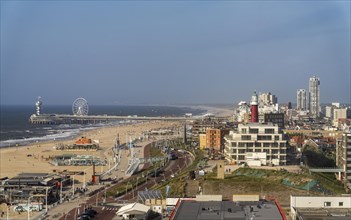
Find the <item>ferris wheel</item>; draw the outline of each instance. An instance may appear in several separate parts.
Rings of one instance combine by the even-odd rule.
[[[88,104],[88,103],[86,99],[82,98],[77,98],[73,103],[72,107],[73,115],[78,116],[83,116],[88,115],[88,109],[89,111]]]

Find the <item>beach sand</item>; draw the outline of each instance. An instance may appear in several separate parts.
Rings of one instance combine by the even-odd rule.
[[[81,171],[86,170],[87,176],[90,179],[92,172],[91,166],[55,166],[49,163],[49,157],[65,154],[74,154],[93,155],[98,156],[102,159],[108,159],[112,156],[111,147],[114,146],[118,132],[121,143],[125,143],[129,137],[136,138],[142,135],[143,132],[149,131],[154,129],[174,127],[180,125],[179,122],[153,121],[148,121],[135,124],[115,126],[113,127],[105,127],[94,130],[92,130],[82,133],[81,136],[85,136],[94,140],[98,140],[100,145],[101,150],[97,151],[63,151],[55,149],[56,144],[60,143],[67,144],[73,144],[76,139],[72,139],[63,141],[54,141],[42,143],[35,143],[27,146],[4,148],[0,148],[0,178],[6,177],[11,178],[23,172],[30,173],[53,173],[53,171],[59,172],[64,170],[71,171]],[[106,171],[109,167],[107,164],[106,166],[96,167],[96,172]],[[76,175],[76,179],[83,182],[83,176]]]

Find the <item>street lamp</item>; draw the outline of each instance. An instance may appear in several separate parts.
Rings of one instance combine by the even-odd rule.
[[[85,190],[86,186],[86,180],[85,176],[86,174],[86,170],[91,169],[91,167],[89,167],[83,170],[84,177],[83,175],[83,187]]]
[[[44,214],[47,214],[48,210],[48,187],[46,187],[46,207],[45,205],[46,213]]]
[[[29,196],[27,200],[27,219],[30,220],[30,206],[31,208],[30,203],[30,198],[34,196]]]
[[[63,183],[61,178],[60,185],[60,203],[62,203],[62,183]]]
[[[73,191],[73,198],[75,194],[75,175],[73,175],[73,181],[72,185]]]

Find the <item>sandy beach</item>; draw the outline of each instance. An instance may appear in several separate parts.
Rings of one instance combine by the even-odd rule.
[[[108,150],[114,145],[118,133],[119,135],[121,143],[125,143],[129,137],[136,138],[142,135],[144,132],[156,129],[174,127],[179,125],[179,122],[153,121],[143,122],[135,124],[123,125],[111,127],[104,127],[82,133],[81,136],[85,136],[94,140],[98,140],[100,145],[101,150],[97,151],[74,151],[56,150],[55,147],[57,143],[68,144],[72,144],[76,139],[72,139],[63,141],[54,141],[42,143],[35,143],[27,146],[4,148],[0,148],[0,178],[6,177],[11,178],[23,172],[52,173],[55,169],[57,173],[64,170],[71,171],[81,171],[86,170],[87,175],[91,177],[92,171],[91,166],[55,166],[49,163],[49,158],[57,155],[68,154],[79,154],[99,156],[102,159],[109,159],[109,156],[112,156],[112,152]],[[98,172],[107,170],[109,166],[107,164],[106,166],[96,167],[96,171]],[[77,176],[76,179],[82,181],[83,176]]]

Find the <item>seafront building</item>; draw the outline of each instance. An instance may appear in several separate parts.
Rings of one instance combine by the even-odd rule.
[[[307,94],[305,89],[300,89],[298,90],[297,91],[297,109],[300,110],[307,110]]]
[[[248,158],[252,157],[252,153],[265,153],[266,160],[268,164],[281,165],[286,165],[287,161],[287,152],[288,142],[279,128],[278,125],[274,125],[271,123],[266,124],[252,123],[247,124],[239,124],[237,131],[230,131],[229,135],[225,136],[225,146],[224,153],[227,159],[235,162],[238,164],[243,163],[247,163]],[[256,155],[260,157],[263,155]]]
[[[238,103],[238,106],[235,111],[234,116],[234,121],[241,123],[240,122],[246,123],[249,122],[250,110],[250,106],[244,101],[242,101]]]
[[[206,134],[206,148],[211,148],[218,151],[223,151],[224,145],[224,136],[230,133],[228,129],[209,128],[208,129],[207,127]]]
[[[320,115],[321,110],[320,101],[320,79],[314,76],[309,79],[309,106],[310,114],[314,117],[319,117]]]

